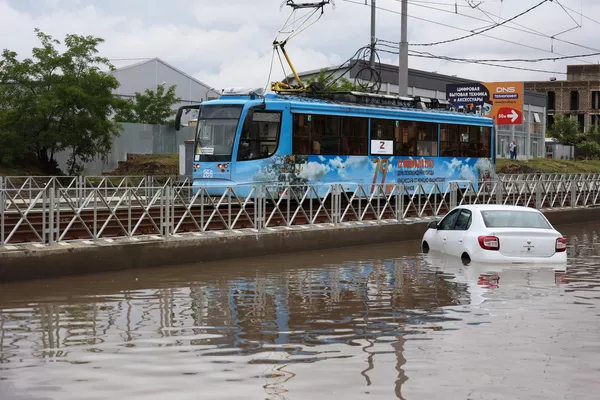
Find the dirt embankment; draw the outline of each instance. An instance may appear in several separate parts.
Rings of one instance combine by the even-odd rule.
[[[170,176],[179,174],[179,158],[178,154],[166,154],[140,155],[130,154],[127,161],[120,162],[118,167],[112,171],[106,173],[103,175],[116,176]]]

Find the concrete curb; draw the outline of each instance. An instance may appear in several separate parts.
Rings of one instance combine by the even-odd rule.
[[[425,232],[427,224],[435,218],[419,218],[400,222],[394,221],[368,222],[350,222],[339,225],[327,224],[303,226],[270,228],[262,232],[250,229],[225,232],[192,233],[173,236],[166,240],[156,236],[60,243],[50,246],[39,245],[7,246],[0,248],[0,284],[15,281],[54,278],[65,276],[107,272],[131,269],[139,269],[259,256],[404,241],[419,240]],[[553,225],[572,224],[600,220],[600,208],[566,208],[562,209],[542,210]]]

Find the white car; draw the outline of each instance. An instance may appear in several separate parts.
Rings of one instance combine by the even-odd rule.
[[[431,250],[462,258],[464,262],[535,263],[566,263],[567,257],[566,251],[567,245],[566,239],[555,229],[541,212],[535,209],[521,206],[487,205],[467,205],[454,208],[440,221],[432,221],[422,239],[422,247],[425,252]]]

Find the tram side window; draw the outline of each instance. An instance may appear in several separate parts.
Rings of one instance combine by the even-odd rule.
[[[240,161],[252,160],[270,157],[276,152],[277,148],[281,122],[281,112],[255,111],[252,117],[252,122],[244,126],[240,140],[237,159]]]
[[[367,120],[363,118],[323,115],[315,115],[293,114],[293,153],[305,155],[307,154],[322,155],[368,155],[367,141],[368,137]]]
[[[395,126],[396,122],[395,120],[379,119],[371,119],[371,140],[394,140],[396,131]]]
[[[340,155],[368,155],[368,120],[364,118],[354,117],[342,117],[341,122],[341,140]]]
[[[491,145],[490,147],[491,139],[491,127],[480,127],[480,135],[478,145],[479,145],[478,152],[478,157],[491,158]]]
[[[306,155],[311,154],[312,150],[311,135],[312,123],[312,119],[309,115],[293,114],[293,139],[292,148],[293,154]]]
[[[472,126],[468,125],[442,124],[440,131],[440,150],[441,156],[454,157],[490,157],[490,149],[491,131],[489,127]]]
[[[441,124],[440,129],[440,155],[448,157],[461,157],[460,146],[460,132],[459,125],[453,124]]]
[[[400,121],[399,126],[395,133],[396,137],[395,155],[406,156],[437,156],[438,140],[438,124],[434,123],[411,121]]]
[[[312,154],[331,155],[336,155],[340,153],[340,129],[341,117],[337,116],[323,115],[313,115],[313,128],[311,133],[312,147]]]
[[[460,153],[461,157],[477,157],[478,153],[479,131],[480,127],[477,126],[459,125],[460,139]]]
[[[371,141],[393,141],[392,149],[394,149],[396,145],[397,139],[396,141],[397,133],[400,130],[396,127],[397,123],[397,120],[385,119],[371,119]],[[371,148],[371,154],[382,154],[377,151],[377,149]]]
[[[438,124],[433,123],[421,122],[417,122],[417,155],[422,156],[438,156]]]

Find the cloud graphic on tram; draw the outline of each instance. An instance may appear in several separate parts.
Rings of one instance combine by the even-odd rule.
[[[461,168],[459,176],[460,181],[461,180],[467,180],[472,182],[476,180],[476,177],[473,171],[469,166],[465,164]]]
[[[456,171],[460,171],[463,165],[463,164],[462,160],[458,160],[457,158],[453,158],[450,162],[444,162],[448,171],[447,176],[449,177],[453,176],[456,172]]]
[[[306,179],[310,181],[315,181],[321,179],[327,175],[331,170],[331,169],[328,165],[319,163],[317,162],[311,161],[299,172],[298,176],[303,179]]]
[[[333,159],[329,160],[329,164],[334,171],[337,170],[338,175],[343,179],[346,179],[348,176],[345,165],[341,158],[338,156]]]
[[[369,165],[369,164],[373,164],[369,158],[367,157],[359,156],[361,157],[348,157],[345,163],[343,164],[348,168],[353,168],[360,169],[365,167]]]

